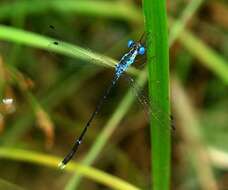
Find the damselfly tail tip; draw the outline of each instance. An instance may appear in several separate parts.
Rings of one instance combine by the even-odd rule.
[[[64,169],[66,165],[61,161],[58,165],[58,166],[60,169]]]

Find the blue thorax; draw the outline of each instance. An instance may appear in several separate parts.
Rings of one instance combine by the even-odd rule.
[[[136,49],[131,49],[128,53],[124,54],[124,55],[121,59],[120,61],[116,66],[115,74],[119,77],[128,69],[128,67],[134,63],[135,59],[138,54],[138,50]]]
[[[119,63],[116,65],[115,74],[118,79],[126,70],[127,70],[129,66],[133,64],[137,55],[143,55],[145,53],[145,49],[141,44],[140,42],[134,42],[133,40],[129,40],[128,43],[128,48],[130,48],[129,52],[125,54],[124,55],[121,59]]]

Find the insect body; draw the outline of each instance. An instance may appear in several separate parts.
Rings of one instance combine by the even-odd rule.
[[[80,135],[76,140],[71,150],[70,151],[63,160],[63,161],[59,163],[59,166],[62,170],[66,165],[72,158],[77,151],[79,146],[82,142],[84,136],[86,132],[92,121],[97,114],[101,108],[106,99],[109,94],[111,90],[115,85],[118,80],[127,69],[134,63],[136,58],[138,55],[142,55],[145,53],[145,49],[141,44],[141,38],[139,42],[134,42],[133,40],[129,40],[128,43],[128,48],[130,48],[130,50],[121,58],[120,62],[116,65],[115,70],[114,76],[111,82],[111,83],[105,92],[105,93],[101,99],[98,103],[94,111],[91,115],[88,121],[85,126]]]
[[[115,74],[119,77],[127,70],[129,66],[133,64],[137,55],[143,55],[145,52],[145,48],[139,43],[134,43],[131,39],[128,43],[128,47],[131,48],[130,51],[123,56],[120,61],[116,66]]]

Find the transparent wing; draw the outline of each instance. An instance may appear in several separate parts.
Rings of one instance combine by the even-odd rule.
[[[133,92],[137,98],[139,102],[143,108],[143,109],[145,113],[148,118],[151,116],[157,120],[160,124],[162,126],[166,126],[167,121],[169,124],[170,122],[170,127],[174,130],[175,128],[172,120],[171,115],[170,115],[166,113],[161,109],[154,105],[152,106],[150,105],[147,97],[143,94],[141,89],[137,85],[133,78],[132,79],[129,75],[125,74],[125,76],[127,80],[130,84],[133,91]],[[163,115],[163,117],[161,118],[159,118],[159,115]],[[161,113],[163,114],[160,114]]]
[[[57,40],[53,38],[49,38],[50,40],[51,41],[47,44],[48,48],[47,48],[51,54],[56,53],[57,53],[68,56],[68,57],[80,59],[85,61],[94,63],[95,64],[107,67],[113,67],[113,68],[119,63],[116,60],[102,54],[96,53],[88,49],[79,47],[79,46],[68,43],[61,40]],[[133,67],[132,67],[128,69],[128,73],[134,74],[132,75],[138,74],[138,70]],[[56,34],[56,30],[54,26],[50,25],[49,27],[55,35],[53,36],[59,36]]]
[[[47,45],[47,48],[51,54],[55,53],[59,53],[60,54],[65,55],[71,58],[74,58],[82,60],[89,62],[93,62],[94,64],[103,65],[101,66],[115,67],[117,61],[101,54],[93,52],[92,51],[85,48],[82,48],[76,45],[53,38],[49,38],[49,42],[50,41]],[[58,33],[53,25],[49,25],[49,31],[48,33],[52,35],[50,36],[59,36]]]
[[[115,67],[117,61],[106,56],[96,53],[92,52],[91,50],[85,49],[75,45],[73,45],[69,43],[53,39],[52,39],[48,45],[48,49],[53,52],[60,53],[69,56],[73,58],[77,58],[86,61],[91,62],[91,61],[96,64],[109,67]]]

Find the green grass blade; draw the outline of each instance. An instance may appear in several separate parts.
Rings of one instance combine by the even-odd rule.
[[[226,84],[228,84],[228,62],[225,60],[213,50],[206,45],[199,39],[186,30],[180,35],[179,39],[186,49],[190,52],[201,61],[203,65],[209,69],[216,75]]]
[[[69,172],[76,171],[76,170],[81,174],[93,180],[109,187],[109,188],[121,190],[138,190],[140,189],[116,177],[103,172],[98,170],[91,167],[85,166],[71,162],[65,169],[67,171],[71,171]],[[57,166],[61,159],[56,157],[43,154],[37,153],[31,151],[19,149],[9,148],[0,148],[0,158],[5,158],[13,160],[20,161],[28,162],[41,165],[50,167],[58,169],[57,168]]]
[[[60,42],[59,46],[54,45],[53,42],[58,40],[48,37],[47,37],[37,34],[19,29],[2,25],[0,25],[0,39],[20,44],[42,49],[45,50],[50,51],[68,56],[74,58],[80,59],[95,64],[108,67],[114,67],[117,62],[113,59],[103,55],[81,48],[81,47],[64,42]],[[138,74],[138,70],[133,68],[132,68],[128,71],[133,74]]]
[[[184,10],[180,19],[176,20],[175,24],[173,25],[172,26],[172,30],[170,31],[169,40],[169,44],[171,45],[178,37],[181,34],[185,27],[187,23],[198,9],[202,4],[205,1],[203,0],[192,0],[192,1],[188,3],[187,7]]]
[[[25,190],[25,189],[17,185],[5,180],[5,179],[0,178],[0,189],[9,190]]]
[[[41,14],[42,12],[55,11],[64,14],[74,13],[89,16],[100,16],[108,18],[113,18],[118,19],[135,22],[140,22],[141,20],[140,14],[136,8],[132,4],[119,1],[112,2],[104,1],[82,0],[76,0],[78,1],[70,0],[64,1],[60,0],[42,1],[36,1],[38,0],[33,1],[21,0],[22,1],[17,1],[6,4],[1,5],[0,10],[0,19],[4,19],[18,15],[16,13],[23,9],[24,14]]]
[[[94,63],[96,63],[104,65],[113,67],[115,65],[116,61],[98,54],[92,53],[92,52],[82,48],[78,46],[63,42],[59,42],[62,44],[63,43],[64,45],[57,46],[52,43],[57,40],[37,34],[19,29],[2,25],[0,25],[0,39],[13,42],[16,43],[26,45],[33,47],[42,49],[58,53],[74,58],[83,59],[81,60],[89,61],[93,60]]]
[[[151,117],[151,138],[152,148],[151,152],[152,176],[152,189],[161,190],[165,190],[169,189],[170,183],[169,179],[170,177],[170,148],[171,144],[170,139],[170,125],[169,120],[165,119],[165,115],[168,116],[170,108],[169,97],[169,62],[168,39],[167,17],[166,14],[166,0],[145,0],[143,5],[144,9],[145,19],[147,38],[147,54],[149,77],[148,79],[149,83],[149,87],[150,103],[152,108],[152,112],[157,113],[158,119]],[[157,108],[163,112],[157,112]],[[161,123],[158,121],[160,120],[165,121]]]

